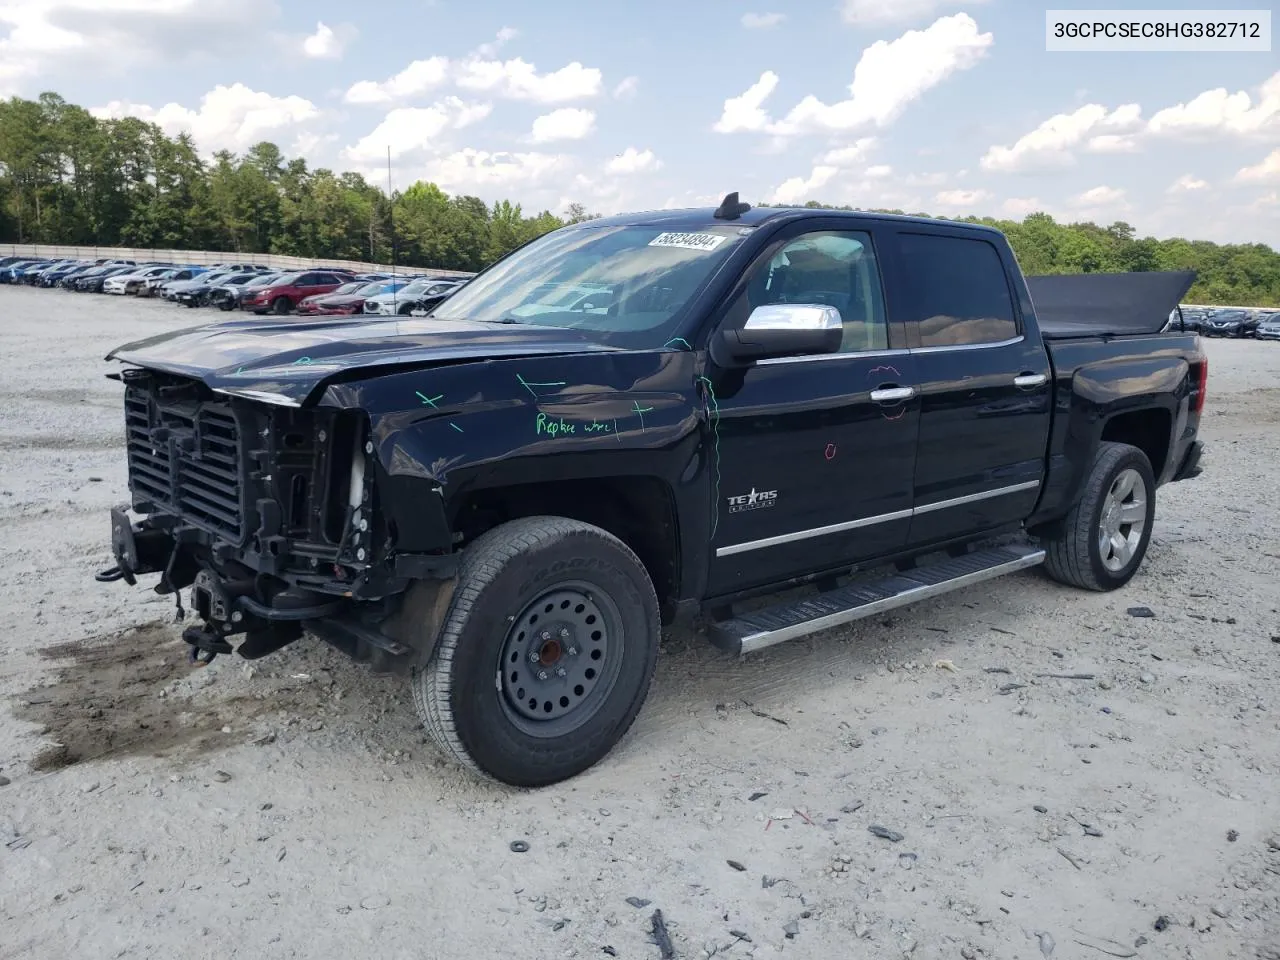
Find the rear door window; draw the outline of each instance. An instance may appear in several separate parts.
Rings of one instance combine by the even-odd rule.
[[[905,283],[904,321],[917,331],[919,347],[969,346],[1004,342],[1018,336],[1018,323],[1004,266],[995,245],[977,238],[902,232],[897,236]]]

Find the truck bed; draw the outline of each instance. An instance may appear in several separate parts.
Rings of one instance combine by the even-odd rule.
[[[1046,341],[1105,336],[1155,335],[1164,329],[1170,317],[1194,282],[1195,274],[1189,271],[1110,273],[1028,276],[1026,280],[1042,336]]]

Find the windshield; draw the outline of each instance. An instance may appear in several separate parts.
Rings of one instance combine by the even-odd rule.
[[[301,275],[300,273],[279,275],[275,278],[274,285],[295,286]]]
[[[649,225],[582,227],[550,233],[522,248],[476,277],[439,305],[430,315],[437,318],[495,322],[506,321],[597,331],[605,341],[641,347],[661,345],[679,323],[682,312],[750,229],[716,224],[693,232],[671,232]]]

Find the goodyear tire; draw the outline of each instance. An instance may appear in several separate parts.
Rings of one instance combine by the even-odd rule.
[[[1142,450],[1127,444],[1103,441],[1096,453],[1080,499],[1053,536],[1041,538],[1046,550],[1045,570],[1051,578],[1069,585],[1097,591],[1114,590],[1126,584],[1136,573],[1148,549],[1154,518],[1156,484],[1150,462]]]
[[[542,786],[573,777],[602,759],[631,727],[645,700],[655,668],[661,623],[655,593],[645,568],[625,543],[598,527],[565,518],[544,516],[518,519],[487,532],[466,550],[451,603],[429,661],[415,670],[411,681],[416,709],[433,740],[463,765],[507,784],[524,787]]]

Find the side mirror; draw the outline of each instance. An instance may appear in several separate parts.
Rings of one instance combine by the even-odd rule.
[[[721,331],[722,344],[728,355],[738,361],[742,361],[799,355],[838,353],[842,337],[842,318],[838,308],[820,304],[769,304],[755,308],[741,329]]]

